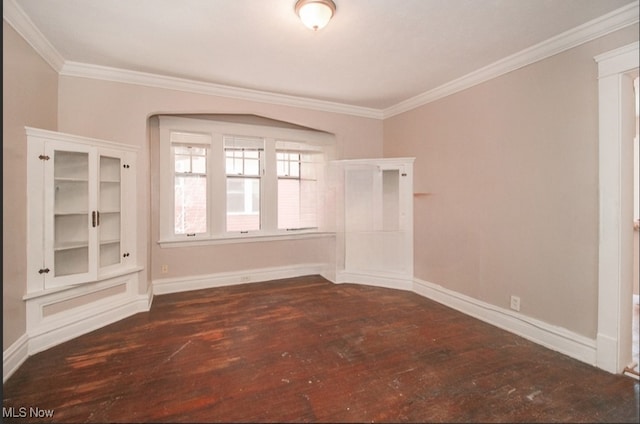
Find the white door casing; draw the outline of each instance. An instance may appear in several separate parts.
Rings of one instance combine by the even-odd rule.
[[[598,290],[597,367],[613,373],[621,373],[631,358],[631,314],[633,229],[633,139],[635,132],[634,102],[632,73],[639,67],[639,43],[637,42],[594,57],[598,65],[599,109],[599,261]]]

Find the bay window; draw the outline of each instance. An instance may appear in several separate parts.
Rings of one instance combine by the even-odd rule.
[[[160,116],[160,243],[211,242],[218,240],[238,240],[265,237],[269,238],[321,232],[324,209],[325,168],[332,156],[333,140],[332,135],[312,130],[222,122],[210,120],[169,116]]]

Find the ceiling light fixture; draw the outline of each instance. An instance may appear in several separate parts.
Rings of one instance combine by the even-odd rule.
[[[295,11],[302,21],[304,25],[313,30],[316,31],[326,26],[335,13],[336,9],[335,3],[331,0],[298,0],[295,5]]]

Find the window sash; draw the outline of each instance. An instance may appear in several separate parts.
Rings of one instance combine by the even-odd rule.
[[[207,145],[201,144],[172,143],[171,148],[172,169],[174,169],[173,178],[173,234],[177,236],[195,237],[197,234],[209,234],[209,180],[207,170],[208,157],[210,149]],[[180,139],[189,138],[189,134],[179,133]]]
[[[244,233],[260,231],[262,227],[261,218],[263,208],[261,201],[263,197],[262,170],[262,165],[264,161],[264,140],[246,139],[238,137],[225,137],[225,146],[224,150],[226,179],[225,194],[226,205],[225,232],[230,233]]]
[[[237,126],[187,118],[169,118],[165,121],[161,116],[160,134],[161,142],[161,182],[161,220],[160,241],[164,242],[209,239],[230,239],[243,238],[248,233],[258,236],[275,236],[293,229],[317,229],[319,225],[306,225],[308,214],[300,209],[299,204],[314,210],[308,215],[315,215],[323,203],[316,199],[323,184],[318,179],[317,170],[326,165],[324,161],[327,150],[319,144],[303,142],[283,142],[270,135],[278,132],[287,133],[287,130],[253,126],[237,125],[248,130],[248,136],[238,136],[228,129]],[[206,193],[201,196],[207,203],[206,232],[188,235],[186,226],[175,233],[175,181],[196,181],[200,179],[206,180]],[[289,180],[296,188],[297,199],[294,208],[298,221],[284,228],[279,224],[278,197],[280,181]],[[229,225],[230,217],[251,216],[257,219],[257,223],[243,229]],[[229,181],[242,181],[256,188],[235,192],[227,189]],[[317,185],[313,203],[299,197],[304,192],[304,185]],[[278,153],[288,153],[280,162],[287,162],[286,176],[278,172]],[[188,155],[186,150],[183,146],[192,146]],[[176,159],[183,162],[176,168]],[[230,202],[235,195],[235,206]],[[202,156],[202,147],[208,153]],[[257,135],[264,130],[265,136]],[[167,199],[171,199],[171,204],[167,205]],[[218,131],[213,128],[227,128]],[[205,140],[206,143],[193,142]]]
[[[207,185],[208,187],[206,176],[192,175],[177,175],[174,179],[174,234],[179,235],[195,236],[197,234],[206,234],[208,231]]]
[[[318,225],[317,208],[317,183],[315,178],[309,178],[317,176],[314,170],[316,165],[313,161],[313,156],[306,151],[276,150],[278,180],[277,209],[278,219],[277,226],[279,230],[284,230],[288,231],[306,229],[317,229]],[[303,178],[304,174],[308,178]]]

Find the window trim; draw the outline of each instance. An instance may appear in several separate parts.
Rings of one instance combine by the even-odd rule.
[[[326,171],[335,153],[335,135],[321,131],[297,129],[242,123],[233,123],[221,121],[188,117],[161,115],[159,119],[159,138],[160,144],[159,205],[160,224],[158,244],[162,247],[175,247],[294,239],[316,237],[324,237],[333,233],[320,226],[322,219],[318,218],[319,228],[289,230],[277,228],[277,186],[278,182],[276,154],[276,145],[287,144],[287,149],[318,152],[324,154],[324,160],[321,166]],[[167,172],[163,170],[172,170],[171,132],[194,133],[211,137],[207,160],[208,190],[207,232],[188,237],[173,232],[173,180],[175,172]],[[261,183],[260,230],[238,233],[226,231],[226,207],[212,207],[217,195],[224,192],[226,200],[226,169],[224,140],[228,136],[264,138],[264,144]],[[318,201],[318,209],[325,203]],[[323,196],[320,187],[318,196]],[[319,209],[318,214],[326,213]]]

